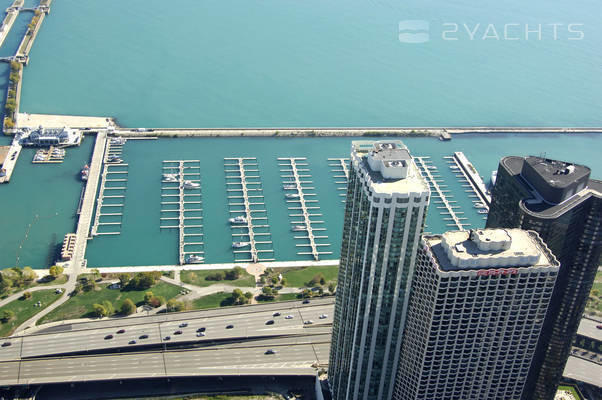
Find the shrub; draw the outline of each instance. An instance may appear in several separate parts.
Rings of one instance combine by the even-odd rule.
[[[50,267],[49,271],[49,275],[55,278],[59,276],[63,273],[64,269],[63,267],[57,265],[53,265],[55,266]]]
[[[32,296],[31,292],[27,291],[23,293],[22,298],[22,299],[26,300],[31,298]]]
[[[166,306],[166,310],[169,312],[176,312],[183,311],[185,307],[184,303],[175,299],[171,299],[167,302]]]
[[[108,313],[106,309],[103,305],[99,304],[93,304],[93,313],[98,317],[105,317],[109,314]]]
[[[2,323],[6,323],[10,321],[15,318],[15,313],[11,310],[4,310],[0,312],[0,320]]]
[[[122,304],[121,307],[121,313],[125,315],[130,315],[136,312],[136,307],[132,300],[128,298],[126,298]]]

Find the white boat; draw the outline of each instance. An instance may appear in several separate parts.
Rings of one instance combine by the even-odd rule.
[[[480,214],[486,214],[489,212],[485,209],[479,209],[477,212]]]
[[[247,221],[246,217],[242,216],[237,216],[233,218],[228,219],[230,220],[228,221],[233,224],[247,223]]]
[[[241,248],[248,247],[250,244],[250,242],[234,242],[232,245],[233,248]]]
[[[283,185],[283,189],[288,190],[292,190],[296,189],[296,186],[295,185],[287,184],[288,185]]]
[[[308,228],[304,225],[295,225],[291,228],[293,232],[294,231],[306,231],[307,229]]]
[[[298,194],[288,193],[284,195],[286,196],[284,197],[291,199],[298,198],[301,196]]]
[[[117,145],[121,145],[125,144],[127,139],[126,139],[122,137],[119,137],[115,138],[111,138],[110,143],[111,144]]]
[[[168,182],[177,182],[178,180],[176,174],[163,174],[163,180],[164,180]]]
[[[185,189],[195,189],[200,188],[200,183],[189,181],[184,181],[183,185],[181,186]]]
[[[493,171],[492,171],[490,179],[491,183],[491,187],[493,187],[495,185],[497,177],[497,170]]]
[[[204,261],[204,257],[195,254],[191,254],[187,256],[186,255],[185,261],[186,263],[191,264],[197,263],[201,263]]]
[[[122,159],[120,157],[116,156],[110,156],[107,158],[107,162],[110,163],[121,163],[122,161]]]
[[[476,202],[475,204],[474,202],[474,207],[477,208],[485,208],[485,205],[484,204],[480,202]]]
[[[86,164],[82,170],[80,172],[81,176],[81,180],[83,181],[87,181],[89,176],[89,166]]]

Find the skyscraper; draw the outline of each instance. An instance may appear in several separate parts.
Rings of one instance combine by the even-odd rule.
[[[470,399],[504,400],[519,399],[524,386],[559,268],[559,263],[535,232],[516,229],[482,229],[470,231],[453,231],[440,235],[423,237],[414,275],[395,390],[395,400]]]
[[[486,226],[493,227],[519,228],[536,231],[561,264],[553,295],[523,395],[524,400],[549,400],[553,399],[562,374],[598,268],[602,246],[602,182],[590,179],[590,169],[584,166],[537,157],[512,157],[504,157],[500,162]]]
[[[401,141],[353,141],[352,147],[340,264],[329,367],[329,383],[334,400],[381,399],[391,399],[395,374],[399,360],[400,347],[415,259],[429,199],[429,188],[419,171],[408,150]]]

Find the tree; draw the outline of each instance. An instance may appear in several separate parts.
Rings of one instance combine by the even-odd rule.
[[[324,276],[320,273],[319,273],[315,275],[314,276],[309,282],[309,286],[313,286],[319,284],[317,283],[321,283],[323,281],[325,282]]]
[[[4,310],[0,312],[0,320],[2,323],[6,323],[10,321],[15,318],[15,313],[11,310]]]
[[[326,283],[326,281],[324,277],[322,276],[319,282],[321,286],[322,285],[325,285]]]
[[[65,269],[61,266],[56,265],[52,266],[51,266],[49,270],[49,274],[51,277],[56,278],[62,274],[64,270]]]
[[[125,273],[121,273],[117,275],[121,285],[121,287],[125,287],[128,283],[130,281],[131,277],[129,274]]]
[[[106,309],[103,305],[99,304],[93,304],[93,313],[98,317],[105,317],[109,314],[108,313]]]
[[[167,303],[166,306],[166,310],[169,312],[176,312],[183,311],[184,309],[184,303],[175,299],[171,298]]]
[[[244,294],[245,298],[249,301],[253,298],[253,293],[251,292],[245,292]]]
[[[225,274],[223,271],[219,271],[214,273],[213,273],[206,276],[205,280],[214,281],[220,281],[225,279]]]
[[[150,304],[150,302],[154,296],[153,292],[149,291],[145,293],[144,298],[144,303],[149,304]]]
[[[273,291],[274,290],[270,287],[266,287],[268,286],[262,288],[262,292],[264,295],[271,296]]]
[[[235,305],[245,304],[247,300],[246,299],[243,293],[240,289],[234,289],[232,293],[232,300]]]
[[[304,289],[301,294],[302,296],[302,298],[310,298],[312,296],[312,292],[308,289]]]
[[[156,272],[142,272],[135,274],[133,278],[129,281],[128,286],[135,290],[145,290],[153,286],[156,282],[161,276],[160,272],[154,271]]]
[[[121,313],[124,315],[130,315],[136,312],[136,307],[132,300],[128,298],[126,298],[122,304],[121,307]]]
[[[98,279],[100,277],[100,273],[98,269],[96,268],[95,268],[90,271],[92,275],[94,280]]]
[[[25,300],[30,299],[32,297],[32,293],[28,291],[27,291],[22,294],[22,298]]]
[[[328,291],[332,294],[334,294],[336,289],[336,285],[334,283],[330,283],[328,286]]]
[[[276,284],[278,283],[278,278],[276,277],[272,277],[271,279],[271,283],[275,285]]]
[[[164,304],[165,304],[165,298],[162,296],[154,296],[150,299],[149,304],[150,305],[155,308],[159,307]]]
[[[27,266],[25,267],[24,267],[22,271],[22,275],[23,281],[27,284],[31,283],[32,282],[36,279],[37,279],[37,275],[35,271],[31,268]]]
[[[282,286],[286,286],[288,282],[286,279],[286,278],[283,277],[280,282]]]
[[[107,316],[114,314],[114,308],[111,302],[107,300],[104,300],[102,303],[103,307],[105,308],[107,312]]]

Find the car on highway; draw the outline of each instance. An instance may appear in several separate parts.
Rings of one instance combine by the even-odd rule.
[[[306,299],[304,300],[303,300],[302,304],[309,304],[310,302],[310,300]]]
[[[267,325],[272,325],[276,322],[273,320],[269,320],[264,323]]]
[[[183,333],[182,330],[177,330],[173,333],[176,335],[181,335]]]
[[[121,334],[125,333],[125,329],[121,329],[116,332],[117,334]]]
[[[318,317],[321,319],[325,319],[328,318],[328,315],[326,314],[322,314]]]
[[[107,335],[103,338],[106,340],[113,339],[114,336],[111,334]]]
[[[288,316],[285,316],[285,319],[289,320],[287,319],[291,319],[295,318],[291,315],[286,315]]]
[[[136,340],[132,340],[127,343],[131,345],[133,344],[136,344]]]
[[[597,329],[601,329],[602,331],[602,325],[597,325],[596,327]]]
[[[226,326],[226,329],[230,329],[234,328],[234,325],[230,324]]]
[[[12,345],[12,343],[8,341],[3,343],[2,342],[2,347],[7,347]]]
[[[139,339],[146,339],[150,336],[148,334],[144,334],[140,336],[139,335]]]
[[[188,323],[182,323],[178,326],[181,328],[184,328],[188,326]]]
[[[268,355],[271,354],[276,354],[276,350],[272,349],[269,349],[264,353]]]
[[[169,336],[165,336],[163,340],[168,341],[172,338]]]
[[[206,330],[206,328],[204,327],[200,327],[202,328],[199,328],[195,331],[200,332],[205,332]]]
[[[273,315],[273,317],[276,317],[281,316],[281,313],[279,312],[275,312]]]
[[[307,320],[305,321],[304,322],[305,325],[307,325],[315,323],[311,320]]]
[[[195,335],[198,337],[204,337],[206,334],[203,332],[199,332]]]

